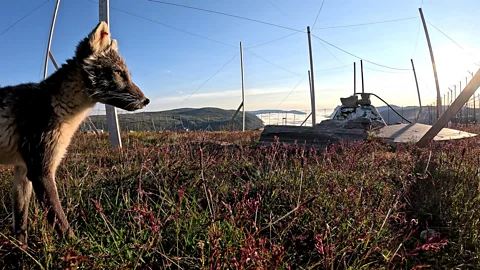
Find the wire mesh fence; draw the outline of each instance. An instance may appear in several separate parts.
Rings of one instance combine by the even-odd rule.
[[[119,125],[122,132],[137,131],[151,131],[155,132],[167,130],[206,131],[241,130],[242,126],[242,115],[238,114],[232,122],[233,112],[221,110],[222,113],[181,110],[162,112],[145,112],[135,113],[118,110]],[[267,125],[312,126],[311,110],[303,109],[296,110],[266,110],[254,112],[247,112],[246,125],[246,130],[260,129]],[[376,108],[388,125],[411,122],[415,122],[432,125],[437,120],[436,104],[433,103],[422,107],[416,106],[381,106]],[[449,124],[464,125],[477,124],[480,118],[480,94],[474,94],[451,120]],[[104,110],[95,110],[90,113],[89,121],[84,121],[80,128],[82,131],[91,132],[95,129],[99,132],[106,132],[108,128]],[[322,108],[316,110],[317,123],[333,116],[334,108]],[[452,94],[439,109],[441,115],[447,110],[455,98]]]
[[[164,112],[149,112],[133,113],[117,109],[119,125],[122,132],[137,131],[162,131],[166,130],[209,131],[234,130],[241,130],[242,126],[242,116],[240,112],[232,122],[233,112],[222,110],[220,114],[210,114],[197,110],[176,110],[176,114],[170,111]],[[266,125],[293,125],[298,126],[302,125],[311,126],[311,110],[301,110],[277,111],[247,112],[246,117],[246,130],[260,129]],[[80,127],[81,131],[92,132],[95,128],[99,132],[107,132],[108,126],[105,114],[105,110],[93,110],[90,114],[88,119]],[[334,109],[317,109],[317,121],[327,119]]]
[[[451,120],[449,124],[457,124],[464,125],[477,124],[479,117],[480,111],[478,110],[480,98],[480,93],[479,95],[476,91],[465,104],[461,108]],[[439,108],[439,114],[437,118],[437,104],[438,103],[434,102],[426,106],[425,107],[428,123],[429,124],[433,124],[439,116],[446,112],[456,98],[461,94],[459,90],[457,94],[456,88],[452,89],[449,88],[449,91],[441,96],[441,101],[442,105]]]
[[[201,130],[206,131],[227,130],[232,117],[229,117],[221,115],[198,115],[179,114],[164,112],[154,112],[128,113],[118,110],[118,120],[121,131],[125,132],[134,131],[154,131],[152,132],[168,130]],[[96,129],[100,132],[104,132],[108,130],[108,126],[104,110],[96,110],[90,114],[89,118]],[[93,131],[92,126],[85,120],[80,128],[84,131]],[[233,123],[233,128],[235,129],[242,128],[239,124],[240,121],[238,115]]]
[[[298,126],[302,125],[311,126],[312,122],[311,117],[311,110],[291,110],[287,111],[275,112],[277,111],[260,113],[255,115],[266,125],[289,125]],[[317,122],[326,119],[330,117],[334,110],[333,108],[325,108],[316,110]]]

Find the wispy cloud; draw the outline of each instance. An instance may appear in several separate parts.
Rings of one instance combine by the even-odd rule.
[[[191,102],[198,101],[206,99],[228,97],[241,97],[241,89],[237,90],[230,90],[213,92],[201,93],[197,93],[191,96],[187,102]],[[292,89],[280,88],[276,88],[274,89],[249,89],[245,91],[245,95],[250,97],[251,96],[286,93]],[[186,95],[181,95],[173,96],[162,98],[155,99],[152,103],[159,102],[177,102],[179,103],[186,99],[189,95],[185,94]]]
[[[241,101],[241,89],[236,90],[229,90],[193,94],[183,105],[179,105],[190,95],[185,94],[159,98],[153,100],[149,106],[150,110],[162,110],[183,107],[202,107],[209,106],[232,109],[237,107]],[[247,106],[249,110],[267,108],[276,108],[278,105],[293,88],[280,87],[278,88],[261,88],[247,89],[245,92]],[[321,101],[322,105],[326,101],[336,104],[340,97],[331,93],[341,93],[346,96],[350,91],[351,86],[343,84],[333,84],[331,85],[321,85],[315,88],[321,94],[317,95],[317,99]],[[295,108],[309,108],[309,95],[308,84],[302,84],[294,90],[282,104],[282,108],[290,107]]]

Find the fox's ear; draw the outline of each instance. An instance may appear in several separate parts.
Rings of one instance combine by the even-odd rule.
[[[89,35],[89,42],[90,48],[93,53],[98,53],[104,50],[110,45],[111,41],[109,28],[106,22],[102,21],[95,28]]]
[[[116,39],[112,39],[111,41],[110,48],[113,49],[113,50],[118,52],[118,44]]]

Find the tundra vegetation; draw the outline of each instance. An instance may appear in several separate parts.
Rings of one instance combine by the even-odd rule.
[[[63,207],[77,239],[60,238],[47,226],[45,213],[36,200],[32,202],[29,213],[29,247],[21,247],[12,234],[11,196],[13,169],[5,166],[0,167],[0,208],[0,260],[4,269],[30,268],[35,269],[67,268],[110,269],[335,269],[469,269],[480,268],[479,222],[480,200],[480,138],[436,143],[422,150],[410,145],[392,146],[373,140],[348,146],[334,145],[325,149],[311,149],[300,144],[289,146],[278,143],[268,146],[258,145],[259,131],[237,132],[175,132],[154,133],[123,133],[124,148],[118,152],[110,147],[107,135],[76,134],[65,158],[58,169],[57,184]],[[467,131],[480,132],[478,127],[470,126]]]

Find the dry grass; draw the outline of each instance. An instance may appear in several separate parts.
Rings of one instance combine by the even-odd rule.
[[[471,269],[480,267],[479,232],[480,190],[478,170],[480,159],[479,138],[432,145],[428,150],[405,146],[393,148],[378,142],[359,143],[347,148],[340,145],[324,150],[305,149],[301,146],[272,145],[268,147],[255,145],[260,132],[167,132],[123,134],[124,148],[119,154],[110,149],[107,136],[78,135],[60,169],[57,181],[64,208],[78,238],[75,242],[59,239],[46,225],[43,213],[36,202],[32,203],[29,221],[29,248],[24,251],[16,248],[11,231],[11,200],[12,170],[1,167],[1,198],[0,259],[5,269],[29,268],[150,269],[410,269],[422,267]],[[428,227],[439,233],[428,239],[420,239],[420,233]]]

